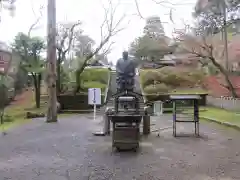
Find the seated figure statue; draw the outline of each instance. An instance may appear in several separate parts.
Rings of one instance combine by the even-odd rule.
[[[117,90],[119,92],[129,90],[129,91],[133,91],[134,87],[134,82],[135,72],[136,66],[133,60],[130,60],[128,56],[128,52],[126,51],[125,50],[122,54],[122,58],[120,58],[117,62],[116,66],[117,78],[117,82],[116,82],[118,87]]]

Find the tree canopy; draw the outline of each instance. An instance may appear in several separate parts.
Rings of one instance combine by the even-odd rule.
[[[36,107],[39,108],[40,106],[40,91],[42,75],[45,69],[45,64],[46,62],[42,59],[41,54],[45,48],[45,44],[42,38],[38,37],[30,37],[30,36],[23,33],[18,33],[16,36],[12,45],[13,49],[17,54],[21,56],[21,63],[20,61],[21,68],[30,73],[33,79],[35,89],[35,93]]]
[[[239,23],[239,19],[240,17],[238,12],[239,8],[240,1],[238,0],[214,0],[208,1],[198,0],[196,4],[194,13],[193,14],[197,21],[197,27],[196,29],[198,34],[207,34],[207,35],[216,33],[220,32],[223,27],[225,26],[232,27],[233,32],[234,31],[238,30],[235,27],[240,25]],[[227,14],[226,23],[224,20],[224,10]],[[234,23],[234,27],[232,26]]]
[[[160,17],[156,16],[152,16],[152,17],[147,18],[145,26],[143,31],[144,35],[135,39],[134,42],[131,43],[130,48],[130,53],[138,59],[145,60],[153,60],[151,59],[159,60],[166,54],[167,54],[173,50],[169,47],[169,43],[170,39],[167,37],[165,35],[164,29],[160,20]]]

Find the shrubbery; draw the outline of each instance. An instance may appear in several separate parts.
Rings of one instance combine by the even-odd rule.
[[[103,84],[107,84],[108,82],[109,75],[109,71],[108,69],[98,68],[100,69],[94,68],[88,68],[90,69],[85,69],[83,73],[80,76],[82,81],[91,81],[98,82]]]
[[[94,88],[93,87],[97,88],[101,88],[102,92],[104,92],[106,88],[108,81],[110,73],[111,72],[107,69],[103,69],[89,68],[90,69],[85,69],[83,73],[82,73],[80,77],[81,77],[81,84],[84,91],[87,91],[89,87],[90,88]]]
[[[110,73],[109,69],[99,68],[86,68],[80,76],[81,87],[81,91],[86,92],[88,91],[88,88],[101,88],[102,92],[104,92],[107,86],[108,81]],[[72,74],[67,77],[67,73],[61,73],[64,74],[62,78],[62,83],[64,88],[63,92],[70,91],[70,92],[74,91],[74,90],[76,86],[75,78],[74,74]],[[73,71],[72,73],[74,73]]]
[[[101,92],[104,93],[105,90],[107,85],[97,81],[86,81],[81,85],[84,87],[82,87],[85,92],[88,91],[88,88],[94,88],[92,87],[97,88],[101,88]]]
[[[141,82],[144,92],[148,94],[153,94],[157,93],[162,94],[169,93],[177,89],[182,89],[193,88],[201,86],[204,77],[204,73],[201,71],[196,70],[194,71],[180,70],[179,68],[175,67],[166,67],[156,70],[141,70],[140,74]]]
[[[155,86],[153,85],[149,85],[144,88],[144,92],[148,92],[146,93],[151,94],[160,93],[158,94],[163,93],[167,93],[170,89],[166,84],[162,83],[160,84],[156,84]]]
[[[141,80],[141,82],[144,89],[146,86],[153,85],[154,83],[154,81],[159,80],[161,79],[159,78],[161,78],[159,73],[155,70],[150,71],[146,70],[142,70],[140,74]]]

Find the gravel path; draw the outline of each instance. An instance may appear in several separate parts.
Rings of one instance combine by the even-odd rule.
[[[97,137],[92,135],[92,130],[101,124],[101,118],[93,122],[90,115],[86,116],[81,115],[61,119],[57,124],[47,124],[40,120],[35,120],[31,123],[15,129],[7,135],[0,138],[0,180],[5,180],[9,179],[18,180],[108,180],[155,180],[159,179],[164,180],[209,180],[214,179],[223,180],[240,179],[240,142],[239,140],[240,132],[213,124],[202,122],[200,131],[203,138],[188,137],[173,138],[171,129],[166,129],[160,132],[160,138],[154,132],[147,138],[143,138],[139,152],[137,153],[124,152],[120,153],[112,152],[111,145],[111,137]],[[171,125],[170,117],[164,115],[161,119],[154,117],[152,122],[154,123],[153,128],[159,127],[163,128]],[[191,131],[190,125],[186,126],[178,125],[178,133]]]

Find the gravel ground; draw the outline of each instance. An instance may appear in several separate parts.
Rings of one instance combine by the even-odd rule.
[[[0,137],[0,180],[5,180],[9,179],[18,180],[108,180],[155,180],[159,179],[164,180],[210,180],[214,179],[223,180],[240,179],[240,145],[239,140],[240,132],[214,124],[203,122],[200,127],[201,138],[198,138],[189,136],[173,138],[171,129],[165,129],[160,132],[160,138],[154,132],[147,138],[142,138],[141,148],[138,153],[128,152],[113,152],[111,148],[111,137],[98,137],[92,135],[92,131],[101,125],[101,121],[100,116],[94,123],[90,115],[80,115],[61,119],[57,124],[46,124],[43,120],[39,119],[21,127],[16,128],[5,136]],[[159,127],[163,128],[171,126],[170,118],[166,115],[161,118],[152,117],[153,129]],[[186,125],[181,124],[177,126],[178,133],[183,132],[190,133],[193,129],[193,125]]]

